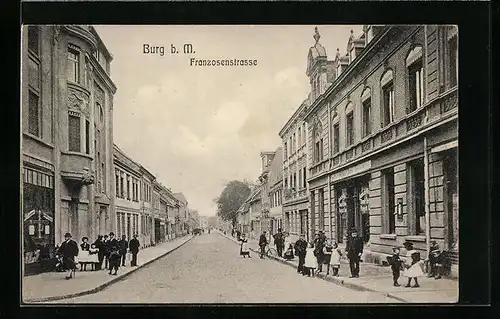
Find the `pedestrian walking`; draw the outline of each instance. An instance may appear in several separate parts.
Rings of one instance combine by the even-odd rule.
[[[259,240],[260,254],[260,258],[263,259],[264,259],[265,252],[265,248],[268,244],[267,238],[266,235],[266,231],[264,231],[260,236]]]
[[[332,275],[336,277],[339,277],[339,273],[341,261],[342,251],[338,248],[338,244],[336,242],[332,244],[332,251],[330,263],[333,272]]]
[[[387,257],[387,260],[391,268],[393,276],[393,285],[397,287],[401,285],[397,282],[400,276],[401,269],[403,269],[404,264],[402,259],[400,257],[400,249],[397,247],[393,247],[392,252],[393,250],[393,252],[392,256]]]
[[[63,269],[67,271],[66,280],[73,278],[76,268],[76,261],[75,259],[79,252],[78,244],[73,240],[70,233],[65,233],[65,241],[61,243],[57,253],[59,262],[60,262]]]
[[[424,275],[423,269],[423,264],[420,258],[420,253],[413,248],[413,244],[409,242],[405,242],[403,245],[407,251],[406,258],[405,266],[405,270],[402,275],[408,278],[408,282],[406,286],[407,287],[417,288],[420,287],[418,283],[418,278]],[[411,280],[413,277],[415,284],[411,287]]]
[[[119,246],[119,251],[121,262],[121,266],[125,266],[125,263],[127,254],[128,246],[128,242],[126,239],[126,235],[122,235],[122,239],[118,242]]]
[[[284,242],[284,235],[281,228],[278,228],[278,232],[273,236],[274,240],[274,243],[276,247],[277,252],[279,257],[283,257]]]
[[[240,256],[243,256],[243,258],[246,258],[247,255],[251,259],[250,252],[248,245],[248,241],[245,234],[243,234],[241,235],[240,244]]]
[[[94,245],[98,250],[98,262],[96,266],[96,270],[101,270],[105,256],[105,244],[103,240],[103,236],[102,235],[98,235],[98,237],[94,243]]]
[[[332,244],[330,240],[328,240],[325,242],[325,246],[323,248],[323,258],[322,260],[324,264],[325,264],[327,268],[327,272],[326,275],[329,275],[331,258],[332,254],[333,248]]]
[[[104,269],[108,269],[109,265],[109,258],[110,250],[109,243],[109,239],[108,235],[104,235],[103,241],[104,253]]]
[[[86,271],[86,267],[90,262],[90,258],[89,253],[90,249],[90,245],[88,242],[88,237],[84,237],[82,238],[82,242],[80,245],[80,251],[78,257],[80,265],[80,271]]]
[[[108,245],[107,243],[109,270],[109,274],[112,274],[113,269],[114,271],[113,275],[116,275],[119,267],[120,265],[120,259],[119,245],[118,240],[114,237],[114,233],[110,232],[109,236]]]
[[[308,275],[308,277],[315,276],[315,272],[318,265],[317,259],[315,255],[315,247],[313,242],[311,242],[306,250],[305,262],[304,266]]]
[[[305,240],[305,235],[301,234],[299,239],[296,242],[294,246],[295,254],[299,259],[299,261],[297,269],[297,273],[304,275],[306,274],[305,267],[304,269],[305,259],[306,255],[307,243]]]
[[[359,278],[359,264],[360,260],[363,250],[363,243],[362,238],[358,237],[357,231],[354,228],[351,232],[351,237],[347,238],[346,249],[347,257],[348,257],[350,265],[351,274],[350,278]]]
[[[130,240],[129,245],[129,250],[132,256],[131,261],[131,266],[137,266],[137,257],[140,245],[138,238],[137,240],[138,235],[136,234],[134,234],[133,239]]]

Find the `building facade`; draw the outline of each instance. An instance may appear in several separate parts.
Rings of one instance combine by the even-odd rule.
[[[270,205],[269,216],[271,220],[271,224],[269,226],[269,230],[271,234],[276,234],[279,228],[283,229],[283,213],[282,209],[283,179],[283,150],[281,146],[276,150],[271,162],[269,166],[269,173],[267,181],[268,185],[268,196],[270,201]]]
[[[304,233],[307,241],[311,236],[309,224],[308,197],[308,185],[307,181],[308,173],[308,157],[307,124],[304,120],[307,108],[309,104],[309,99],[306,99],[300,106],[280,131],[279,135],[283,142],[282,149],[282,165],[283,169],[282,184],[282,195],[283,227],[290,235],[293,240],[297,240],[300,235]],[[325,49],[319,46],[311,48],[315,55],[320,56]]]
[[[43,270],[43,261],[51,258],[55,248],[62,240],[66,232],[71,233],[77,242],[84,236],[95,238],[100,231],[113,231],[116,219],[114,206],[112,121],[113,115],[113,97],[117,89],[110,77],[111,55],[92,26],[63,26],[25,26],[22,30],[22,81],[21,90],[22,146],[23,260],[25,274]]]
[[[309,177],[310,228],[313,233],[323,229],[327,236],[342,244],[351,230],[356,230],[363,238],[366,244],[364,260],[381,263],[394,246],[401,246],[404,241],[409,241],[426,257],[430,242],[434,240],[444,249],[450,251],[456,269],[458,262],[458,175],[457,171],[458,125],[458,31],[456,26],[373,26],[367,25],[360,37],[349,37],[345,56],[338,50],[331,70],[326,59],[309,59],[308,65],[324,66],[325,75],[308,73],[313,84],[319,76],[319,86],[312,86],[313,99],[305,117],[308,128],[309,156]],[[326,78],[326,85],[322,86],[321,77]],[[316,45],[319,41],[319,34],[315,33]]]
[[[188,224],[189,218],[188,213],[189,211],[188,202],[184,194],[180,193],[174,193],[174,195],[177,200],[179,204],[178,225],[179,231],[178,229],[179,234],[183,235],[187,234],[189,227],[189,222]]]

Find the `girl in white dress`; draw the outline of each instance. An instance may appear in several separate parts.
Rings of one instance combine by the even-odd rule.
[[[304,267],[306,268],[306,272],[308,275],[308,277],[311,277],[311,273],[314,278],[315,269],[318,267],[317,259],[315,255],[314,254],[314,243],[311,242],[306,250],[305,262]]]
[[[331,255],[330,264],[332,268],[333,272],[333,276],[339,277],[339,271],[341,262],[340,262],[342,254],[341,250],[338,248],[338,244],[337,243],[333,243],[332,247],[332,251]]]
[[[406,287],[418,288],[419,286],[418,281],[418,277],[424,276],[423,267],[423,262],[420,258],[420,253],[414,249],[412,243],[406,241],[403,245],[407,251],[405,265],[405,271],[403,272],[403,276],[408,277],[408,282]],[[412,277],[414,279],[415,285],[411,287],[411,281]]]
[[[248,247],[248,242],[246,238],[245,234],[242,234],[240,239],[241,243],[240,246],[240,255],[244,257],[245,259],[247,255],[250,259],[251,258],[250,253],[250,251]]]

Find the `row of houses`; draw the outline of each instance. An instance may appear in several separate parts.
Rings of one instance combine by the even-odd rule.
[[[51,258],[53,248],[62,241],[65,233],[69,231],[78,242],[84,236],[93,241],[99,236],[113,232],[119,236],[138,234],[142,245],[146,247],[186,233],[196,224],[195,216],[190,216],[188,202],[182,193],[175,193],[160,183],[152,173],[126,155],[113,141],[113,97],[117,89],[111,78],[110,64],[112,57],[93,26],[69,25],[65,26],[25,26],[22,30],[22,85],[22,115],[22,205],[21,222],[23,233],[23,256],[25,274],[42,269],[39,265]]]
[[[443,25],[415,25],[411,26],[365,25],[362,34],[356,37],[352,31],[344,53],[338,49],[332,60],[320,42],[320,35],[317,27],[313,36],[315,42],[308,52],[306,73],[310,81],[310,92],[279,133],[283,145],[274,152],[262,153],[263,167],[259,185],[238,211],[238,225],[243,232],[259,234],[264,229],[273,234],[280,225],[295,238],[303,233],[309,241],[321,230],[332,240],[344,245],[350,231],[355,230],[362,236],[365,243],[365,261],[381,263],[393,248],[409,240],[425,257],[431,241],[435,241],[452,256],[453,272],[458,269],[458,27]]]

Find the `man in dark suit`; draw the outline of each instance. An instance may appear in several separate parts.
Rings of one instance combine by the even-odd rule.
[[[103,237],[102,235],[98,235],[98,237],[96,241],[94,243],[95,246],[98,250],[98,262],[96,266],[96,270],[101,270],[105,255],[105,245],[103,241]]]
[[[280,258],[282,256],[284,245],[284,236],[282,232],[281,228],[278,228],[278,232],[273,236],[274,238],[274,243],[276,247],[277,252]]]
[[[305,275],[304,266],[306,253],[307,243],[305,240],[305,236],[301,233],[299,240],[297,240],[294,246],[295,254],[299,258],[299,262],[297,270],[297,274],[298,273]]]
[[[129,249],[132,255],[131,264],[131,266],[137,266],[137,255],[139,250],[140,244],[137,238],[137,234],[134,234],[133,239],[131,239],[129,245]]]
[[[264,231],[261,235],[259,239],[260,254],[260,258],[264,260],[265,248],[268,244],[267,238],[266,236],[266,232]]]
[[[61,258],[64,269],[68,271],[66,279],[71,279],[76,268],[75,258],[79,252],[78,244],[70,238],[72,237],[70,233],[65,233],[65,241],[61,245],[58,250],[58,254]]]
[[[108,250],[109,270],[109,274],[112,274],[113,269],[116,276],[120,263],[119,243],[118,241],[114,236],[114,232],[110,232],[109,236],[108,245],[107,243]]]
[[[358,237],[357,231],[354,228],[351,232],[351,237],[347,238],[346,249],[347,257],[348,257],[350,265],[351,274],[350,278],[359,278],[359,264],[360,260],[363,250],[363,241],[361,237]]]
[[[125,266],[125,263],[128,246],[128,242],[126,239],[126,235],[122,235],[122,239],[119,242],[119,250],[121,261],[121,266]]]
[[[110,252],[109,247],[109,240],[108,235],[104,235],[103,242],[104,261],[104,269],[108,269],[109,265],[109,256]]]

